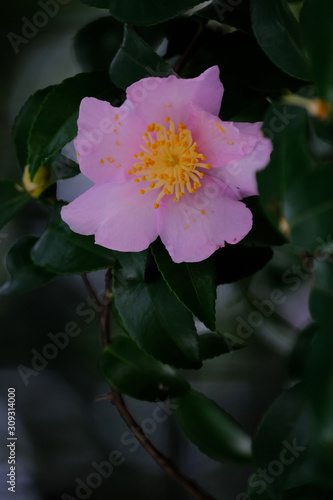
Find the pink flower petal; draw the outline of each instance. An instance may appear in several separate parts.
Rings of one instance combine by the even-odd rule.
[[[233,191],[219,180],[209,176],[205,176],[202,181],[202,186],[193,195],[189,194],[185,196],[177,202],[167,201],[162,200],[163,204],[158,210],[159,217],[160,235],[171,257],[177,263],[184,262],[196,262],[208,258],[217,248],[222,247],[227,243],[234,244],[243,239],[252,227],[252,213],[242,202],[238,201]]]
[[[231,187],[239,199],[240,198],[257,194],[256,172],[268,164],[273,145],[270,140],[265,138],[260,130],[262,123],[237,123],[223,122],[219,119],[191,104],[189,127],[201,153],[206,157],[206,162],[212,165],[211,175],[215,176]]]
[[[158,123],[164,123],[165,116],[169,116],[176,124],[181,121],[186,124],[188,113],[188,109],[190,102],[194,102],[196,105],[213,114],[219,113],[223,91],[223,86],[219,78],[219,67],[213,66],[196,78],[190,79],[181,79],[172,75],[166,78],[150,77],[141,80],[131,85],[127,90],[127,97],[134,105],[137,113],[149,124],[153,122]]]
[[[95,242],[104,247],[120,251],[140,251],[147,248],[158,236],[156,217],[156,211],[153,206],[157,194],[152,192],[140,195],[137,185],[132,182],[127,182],[122,184],[106,183],[94,186],[71,203],[63,208],[61,212],[62,219],[77,233],[86,235],[95,234]]]
[[[118,108],[111,106],[108,102],[88,97],[82,100],[80,108],[78,123],[78,135],[74,142],[78,156],[81,172],[95,183],[111,182],[122,182],[126,180],[127,172],[134,164],[133,155],[137,151],[142,141],[142,134],[145,130],[146,126],[134,111],[132,105]]]

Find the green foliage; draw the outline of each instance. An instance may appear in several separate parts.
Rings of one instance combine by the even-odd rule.
[[[183,263],[177,264],[173,262],[167,251],[161,241],[157,240],[152,246],[153,253],[160,272],[171,289],[182,303],[211,330],[215,330],[215,311],[216,289],[216,269],[214,257],[205,260],[197,263]]]
[[[125,394],[137,399],[142,399],[148,401],[162,400],[167,398],[180,396],[189,390],[189,384],[169,366],[163,364],[142,351],[132,339],[125,336],[114,338],[111,346],[106,349],[101,360],[101,369],[103,374],[110,384]]]
[[[192,442],[204,453],[215,460],[223,462],[228,461],[234,461],[242,463],[250,462],[251,456],[251,439],[233,418],[213,401],[197,391],[192,390],[181,398],[178,399],[179,406],[176,412],[176,416],[182,429]]]
[[[0,183],[0,229],[24,206],[32,199],[27,192],[20,186],[14,181],[10,180],[2,180]]]
[[[37,241],[38,237],[29,236],[25,236],[18,241],[10,250],[6,259],[6,266],[11,278],[0,288],[0,295],[8,295],[25,293],[29,292],[46,284],[56,277],[56,275],[42,267],[35,264],[32,260],[30,254],[31,250]]]
[[[318,96],[332,104],[333,102],[333,64],[332,60],[333,40],[333,36],[331,26],[331,21],[333,14],[333,3],[329,0],[305,0],[300,19],[304,44],[312,66],[314,79]]]
[[[265,52],[272,61],[285,72],[295,77],[305,80],[311,80],[312,77],[309,63],[306,57],[302,39],[300,25],[292,13],[286,1],[287,0],[273,0],[268,2],[265,0],[252,0],[251,5],[252,13],[252,24],[255,35],[259,43]]]
[[[201,366],[198,337],[191,314],[172,292],[159,273],[155,273],[151,276],[146,277],[144,272],[145,266],[146,252],[131,255],[131,266],[127,267],[116,266],[114,276],[114,286],[113,286],[115,305],[124,327],[131,337],[148,353],[163,362],[177,367],[190,368],[197,368]]]
[[[166,2],[162,0],[114,0],[110,4],[110,11],[112,15],[121,22],[139,25],[154,25],[175,17],[183,13],[201,3],[201,0],[170,0]]]
[[[93,73],[82,73],[66,80],[60,84],[55,86],[46,96],[42,102],[38,112],[31,126],[28,139],[28,161],[32,177],[41,165],[43,165],[51,159],[69,142],[77,135],[77,119],[81,100],[86,96],[97,97],[113,100],[119,97],[119,92],[112,86],[106,73],[95,72]]]
[[[111,64],[109,72],[112,82],[117,86],[124,89],[136,81],[149,76],[167,76],[174,73],[171,67],[159,56],[155,52],[131,27],[125,25],[124,32],[124,38],[121,46],[119,50],[116,54]]]
[[[74,38],[75,55],[84,71],[58,84],[36,91],[24,104],[13,125],[13,139],[20,170],[28,165],[32,178],[42,165],[51,171],[45,190],[31,208],[51,214],[45,230],[33,222],[23,234],[33,229],[34,236],[23,236],[11,247],[5,260],[9,277],[0,289],[0,295],[7,296],[29,292],[45,285],[58,276],[80,274],[109,269],[112,276],[111,298],[113,318],[120,328],[102,355],[100,366],[102,374],[111,386],[130,397],[146,401],[174,398],[176,421],[196,447],[213,460],[253,464],[248,493],[240,493],[239,498],[255,500],[317,500],[333,498],[333,482],[331,478],[333,439],[332,305],[333,301],[332,193],[333,177],[333,32],[332,28],[333,4],[332,0],[216,0],[189,15],[187,11],[202,4],[199,0],[81,0],[89,6],[99,8],[102,17],[81,28]],[[175,264],[159,238],[144,251],[135,253],[112,251],[95,244],[93,236],[76,235],[62,220],[60,213],[63,203],[56,200],[56,182],[74,177],[80,172],[78,164],[62,154],[63,147],[75,139],[80,102],[85,96],[95,96],[119,107],[128,86],[144,78],[174,76],[192,79],[213,65],[218,65],[225,91],[219,116],[223,121],[263,122],[262,131],[274,144],[269,165],[257,173],[258,195],[242,200],[253,213],[253,227],[246,237],[235,245],[227,244],[202,262]],[[206,375],[214,374],[214,382],[221,383],[221,375],[241,377],[247,361],[261,365],[266,359],[255,359],[250,347],[228,356],[230,346],[224,336],[216,331],[216,324],[232,338],[240,328],[251,329],[255,346],[264,337],[271,351],[282,345],[275,356],[283,357],[289,372],[284,387],[290,387],[274,401],[275,387],[270,394],[271,403],[256,429],[253,441],[233,418],[212,400],[191,388],[187,378],[204,384]],[[0,181],[0,229],[33,199],[13,172],[12,179]],[[282,307],[270,300],[275,291],[281,292],[284,284]],[[303,314],[306,294],[312,319]],[[250,322],[260,315],[262,325],[258,329]],[[24,222],[36,213],[26,211]],[[282,330],[287,327],[289,332],[284,339]],[[181,376],[174,368],[184,369]],[[252,300],[258,291],[259,300]]]
[[[31,255],[35,264],[45,268],[49,271],[56,274],[78,274],[85,273],[100,269],[104,269],[110,266],[114,263],[115,257],[112,251],[95,244],[93,237],[80,235],[71,231],[67,224],[62,221],[60,214],[62,204],[57,204],[52,211],[50,221],[45,231],[31,250]]]

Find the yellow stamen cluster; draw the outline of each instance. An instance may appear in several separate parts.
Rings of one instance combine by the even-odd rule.
[[[169,130],[160,124],[151,123],[147,128],[147,132],[143,133],[143,139],[146,144],[139,147],[143,150],[133,157],[138,160],[127,174],[135,176],[134,182],[148,181],[144,189],[140,189],[139,193],[144,194],[149,191],[155,189],[159,191],[154,207],[158,209],[160,200],[166,195],[173,195],[173,201],[177,202],[181,196],[185,196],[185,192],[193,193],[202,186],[200,181],[205,173],[197,169],[211,169],[210,165],[204,163],[205,157],[196,151],[197,145],[193,140],[190,130],[181,122],[178,125],[178,134],[172,120],[166,116],[165,121],[169,126]]]

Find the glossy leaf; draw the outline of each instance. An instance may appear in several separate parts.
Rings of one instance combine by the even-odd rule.
[[[332,22],[333,14],[333,3],[329,0],[305,0],[300,18],[303,38],[312,66],[318,96],[325,100],[328,100],[332,105],[333,101],[333,63],[332,59],[333,43]]]
[[[143,78],[151,76],[156,76],[165,77],[174,73],[171,67],[159,56],[156,53],[131,27],[125,25],[124,38],[121,47],[115,56],[111,64],[109,72],[112,82],[118,87],[125,89],[133,83]],[[142,93],[147,93],[146,89],[142,87]]]
[[[44,267],[50,271],[57,274],[81,274],[95,270],[108,268],[114,264],[115,258],[112,251],[95,244],[93,236],[83,236],[76,233],[72,232],[66,223],[61,220],[60,213],[61,205],[59,204],[54,207],[49,224],[42,236],[34,246],[31,253],[33,261],[38,265]]]
[[[29,138],[29,160],[30,170],[32,177],[41,165],[44,165],[69,142],[77,135],[77,120],[81,99],[87,96],[94,97],[99,97],[112,100],[119,96],[119,91],[113,87],[106,72],[95,72],[93,73],[82,73],[65,80],[60,84],[55,86],[46,97],[41,108],[32,125]]]
[[[223,248],[219,249],[215,254],[217,270],[217,283],[220,284],[231,283],[249,276],[263,268],[273,256],[273,252],[269,247],[247,246],[240,244],[236,245],[227,245]]]
[[[312,411],[313,423],[313,439],[314,443],[323,455],[333,463],[332,449],[333,445],[333,370],[331,358],[333,343],[332,329],[333,325],[332,320],[327,322],[318,332],[312,346],[308,359],[308,367],[306,375],[306,379]]]
[[[121,392],[134,398],[149,401],[163,400],[169,397],[175,397],[186,393],[190,387],[186,380],[182,377],[171,367],[163,364],[142,351],[132,339],[128,337],[122,336],[114,339],[111,345],[104,352],[101,362],[101,369],[103,374],[110,384]]]
[[[8,222],[12,219],[17,212],[27,203],[32,199],[28,193],[21,187],[18,187],[17,183],[13,180],[0,180],[0,229]]]
[[[77,163],[66,157],[62,153],[58,153],[50,162],[47,166],[51,169],[51,174],[50,183],[62,179],[67,179],[77,175],[80,173],[79,165]]]
[[[310,437],[309,428],[309,418],[304,388],[301,383],[284,392],[267,411],[257,429],[253,443],[253,452],[255,465],[258,470],[265,472],[266,476],[261,473],[261,477],[257,479],[257,484],[250,485],[250,500],[258,498],[254,494],[259,487],[268,491],[273,498],[282,498],[282,492],[286,489],[309,482],[313,472],[309,460],[309,450],[308,446]]]
[[[47,96],[54,87],[51,86],[36,92],[31,96],[29,98],[21,109],[15,120],[13,131],[13,136],[18,160],[22,170],[28,164],[28,140],[32,124],[42,105],[42,104]]]
[[[252,25],[254,33],[258,41],[262,48],[271,60],[280,68],[287,73],[300,79],[307,80],[311,80],[312,77],[309,63],[306,57],[302,41],[300,26],[287,4],[286,0],[251,0],[251,9]]]
[[[287,191],[284,204],[284,212],[290,228],[291,234],[290,238],[292,243],[297,246],[311,250],[315,249],[318,245],[318,238],[326,240],[331,236],[332,231],[333,204],[331,187],[333,180],[333,165],[327,165],[319,167],[314,171],[305,172],[299,180]]]
[[[139,274],[133,275],[133,270],[130,275],[125,267],[116,266],[114,273],[114,283],[113,287],[115,306],[126,330],[141,347],[148,353],[163,362],[177,367],[192,368],[199,368],[201,365],[199,353],[198,337],[191,314],[179,301],[169,288],[160,275],[155,273],[147,283]],[[142,263],[142,255],[138,254],[138,258]],[[132,254],[134,260],[136,254]]]
[[[108,70],[110,63],[118,50],[121,44],[123,37],[123,25],[110,16],[97,19],[85,26],[75,35],[74,42],[74,48],[76,56],[81,66],[84,71],[97,71]],[[107,0],[108,5],[111,0]]]
[[[241,243],[245,245],[268,246],[277,246],[285,244],[287,241],[285,237],[275,228],[265,213],[259,196],[251,196],[242,200],[251,211],[253,216],[253,225],[251,230],[244,238]]]
[[[192,390],[183,397],[178,399],[179,406],[176,412],[176,417],[182,429],[187,436],[200,450],[211,458],[220,462],[233,461],[247,463],[251,458],[251,439],[233,418],[213,401],[197,391]]]
[[[199,335],[199,345],[200,355],[202,359],[211,359],[220,355],[225,354],[230,352],[230,348],[229,345],[221,334],[216,333],[212,332],[207,332]]]
[[[329,258],[326,252],[326,259],[322,261],[317,261],[315,260],[313,264],[315,272],[315,280],[310,297],[310,309],[313,319],[324,325],[329,322],[332,315],[333,293],[333,257]],[[325,253],[321,253],[322,255],[325,259]]]
[[[0,295],[11,295],[29,292],[46,284],[57,276],[44,268],[36,265],[31,259],[30,252],[38,238],[33,236],[25,236],[20,240],[10,249],[6,259],[6,266],[11,278],[0,288]]]
[[[153,255],[160,271],[168,285],[182,303],[211,330],[215,330],[215,312],[216,290],[216,277],[215,260],[213,256],[201,262],[193,263],[183,263],[177,264],[173,262],[169,254],[160,240],[157,240],[152,246]]]
[[[288,106],[272,106],[266,116],[262,129],[265,134],[273,141],[273,150],[270,163],[265,169],[257,173],[258,186],[261,203],[266,213],[271,221],[279,231],[282,225],[282,218],[285,214],[283,204],[288,191],[293,185],[297,186],[298,180],[313,168],[313,163],[309,155],[308,147],[306,142],[307,116],[305,111],[299,108]]]
[[[115,18],[122,22],[137,25],[154,25],[175,17],[183,13],[202,2],[201,0],[169,0],[166,2],[162,0],[113,0],[110,3],[110,12]]]

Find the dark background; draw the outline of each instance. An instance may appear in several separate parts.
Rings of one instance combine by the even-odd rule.
[[[7,433],[7,388],[16,388],[17,430],[17,485],[16,500],[60,500],[65,493],[74,496],[78,478],[84,481],[94,470],[93,462],[106,461],[113,450],[120,450],[126,461],[85,498],[100,499],[188,499],[188,495],[164,474],[143,449],[132,450],[133,444],[123,444],[126,428],[113,407],[103,396],[109,391],[98,370],[101,348],[98,315],[87,302],[88,296],[79,277],[59,278],[43,289],[24,296],[0,298],[1,337],[0,408],[0,498],[13,498],[7,489],[6,476],[8,471],[6,441]],[[275,287],[283,290],[286,297],[284,305],[254,331],[249,347],[206,362],[202,371],[186,373],[193,386],[215,400],[243,424],[252,435],[264,410],[288,384],[289,357],[297,331],[308,323],[307,300],[309,280],[305,281],[296,293],[281,282],[281,275],[297,261],[289,248],[277,249],[270,264],[253,278],[236,284],[218,287],[218,326],[220,331],[232,333],[237,325],[235,318],[241,316],[246,322],[255,298],[264,300]],[[19,44],[17,55],[8,38],[8,32],[21,36],[25,17],[30,21],[41,8],[36,1],[29,0],[1,3],[1,50],[2,64],[0,100],[1,107],[0,124],[1,178],[20,178],[21,174],[11,138],[11,128],[16,115],[28,97],[38,89],[56,83],[83,70],[76,57],[73,45],[74,34],[88,22],[107,15],[107,11],[89,7],[73,0],[65,5],[59,5],[59,12],[25,44]],[[202,454],[184,438],[171,415],[165,422],[157,424],[150,436],[151,440],[185,472],[196,480],[219,500],[238,500],[237,496],[246,490],[251,468],[214,462]],[[33,202],[0,232],[0,285],[9,278],[5,266],[5,255],[14,242],[25,234],[40,235],[46,223],[47,213],[37,202]],[[36,352],[41,353],[50,340],[47,334],[63,332],[69,321],[75,322],[81,330],[43,369],[27,376],[25,383],[19,371],[32,367],[32,360]],[[155,404],[128,401],[138,422],[152,418]],[[91,279],[97,291],[103,287],[103,275],[96,272]],[[88,311],[85,316],[79,315],[76,308],[83,303],[80,310]]]

